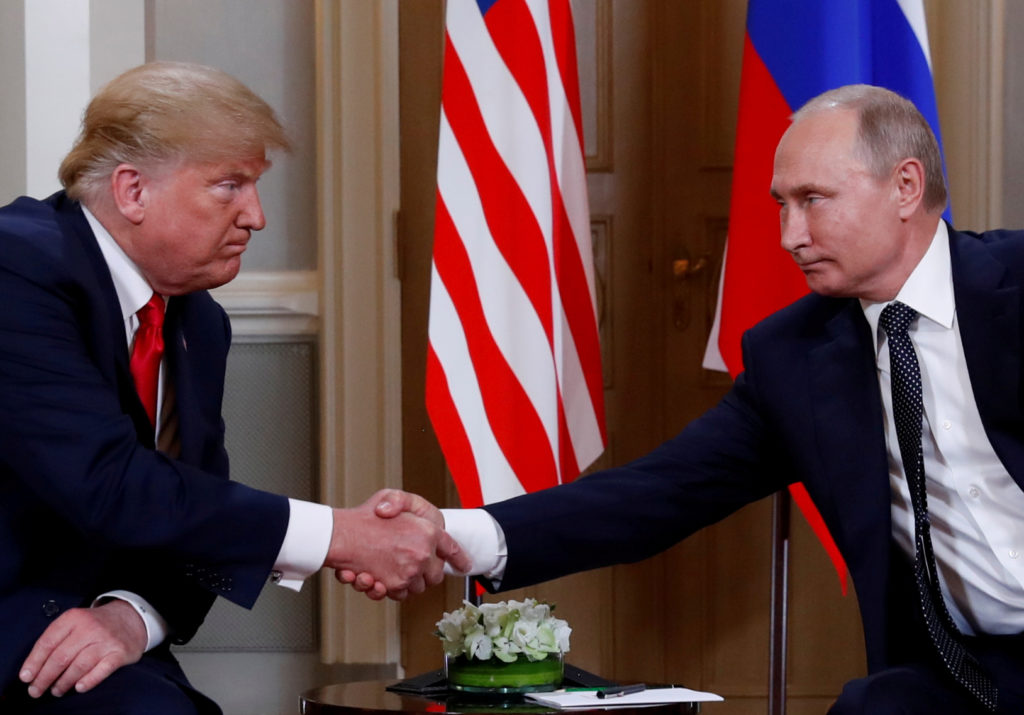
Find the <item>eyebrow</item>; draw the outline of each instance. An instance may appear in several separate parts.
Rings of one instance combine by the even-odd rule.
[[[224,172],[217,181],[220,181],[226,179],[244,181],[254,181],[261,177],[269,166],[269,165],[257,172],[240,169],[234,169]]]
[[[820,193],[824,194],[828,192],[819,185],[811,183],[804,183],[793,188],[789,193],[798,196],[810,193]],[[769,192],[773,199],[782,200],[782,194],[772,185]]]
[[[268,159],[263,159],[261,165],[258,169],[254,170],[238,167],[224,173],[225,175],[232,178],[239,178],[251,180],[259,177],[272,167],[272,161]]]

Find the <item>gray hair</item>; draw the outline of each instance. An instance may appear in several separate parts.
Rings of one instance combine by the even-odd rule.
[[[810,115],[831,109],[848,109],[856,112],[858,120],[858,152],[872,173],[879,178],[885,178],[899,162],[907,158],[919,159],[924,169],[924,207],[930,211],[940,211],[945,208],[948,195],[938,142],[927,121],[913,103],[896,93],[884,88],[869,85],[860,84],[845,86],[825,92],[811,99],[790,117],[796,122]]]

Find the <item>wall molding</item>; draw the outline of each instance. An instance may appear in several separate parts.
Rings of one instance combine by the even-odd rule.
[[[1002,220],[1003,106],[1003,66],[1005,51],[1004,21],[1005,0],[969,3],[938,2],[930,0],[926,5],[933,68],[954,223],[960,229],[982,230],[998,227]]]
[[[321,500],[333,506],[357,506],[378,489],[402,484],[401,381],[401,289],[396,270],[395,214],[399,207],[398,0],[362,3],[316,0],[318,248],[319,252]],[[401,659],[399,614],[396,602],[375,603],[327,575],[321,579],[321,658],[328,663],[395,664]]]
[[[586,152],[585,163],[587,172],[612,172],[614,167],[612,92],[612,60],[613,44],[612,40],[613,24],[610,0],[589,0],[589,5],[581,2],[576,8],[576,17],[591,21],[592,25],[582,24],[576,28],[577,42],[581,46],[580,56],[593,56],[593,77],[589,73],[589,68],[580,66],[579,71],[584,130],[586,135],[586,116],[589,112],[594,118],[593,136],[583,136],[584,147],[591,143],[592,150]],[[587,87],[588,80],[593,84]]]
[[[313,271],[282,271],[278,272],[241,272],[235,280],[210,292],[227,312],[232,324],[233,340],[243,342],[266,342],[299,338],[304,339],[318,335],[320,328],[319,305],[320,297],[318,272]]]

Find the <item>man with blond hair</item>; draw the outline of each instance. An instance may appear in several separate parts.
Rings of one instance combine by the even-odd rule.
[[[191,638],[217,595],[250,608],[268,579],[296,588],[319,568],[373,570],[396,599],[440,580],[444,560],[459,568],[469,564],[437,521],[406,513],[399,524],[379,519],[368,505],[338,510],[263,492],[229,481],[221,406],[231,324],[207,291],[236,277],[250,234],[265,227],[256,182],[268,167],[267,151],[288,149],[286,135],[270,107],[235,78],[212,68],[180,63],[149,63],[120,75],[98,93],[85,112],[81,134],[59,170],[64,190],[42,201],[23,197],[0,209],[0,500],[0,711],[26,713],[217,713],[220,708],[192,688],[168,648]]]

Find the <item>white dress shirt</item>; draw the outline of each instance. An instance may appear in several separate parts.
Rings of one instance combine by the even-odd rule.
[[[921,314],[909,329],[920,362],[924,411],[922,440],[932,541],[944,596],[955,623],[966,634],[1000,634],[1024,632],[1024,499],[1024,495],[995,454],[982,425],[971,385],[956,315],[946,223],[940,222],[930,247],[895,298]],[[912,560],[914,556],[914,520],[908,485],[899,451],[893,417],[887,337],[878,325],[881,311],[887,303],[861,303],[875,339],[879,382],[884,406],[892,499],[891,510],[895,540]]]
[[[919,358],[923,388],[924,418],[922,439],[933,545],[942,589],[951,614],[960,629],[967,634],[1003,634],[1024,632],[1024,493],[1012,479],[996,455],[984,431],[971,385],[956,317],[947,227],[941,221],[929,249],[895,298],[921,314],[909,331]],[[891,506],[894,539],[912,560],[914,556],[914,518],[893,419],[888,348],[885,333],[878,326],[881,311],[887,303],[861,303],[874,336],[886,434],[892,499]],[[506,559],[504,537],[499,525],[486,511],[478,510],[443,510],[447,531],[474,557],[471,573],[501,579]]]
[[[289,498],[290,513],[286,534],[274,566],[273,580],[280,585],[296,591],[300,590],[304,580],[321,568],[325,561],[333,528],[333,516],[331,507]],[[136,312],[149,301],[153,291],[137,267],[93,214],[83,206],[83,212],[96,238],[112,277],[124,320],[129,354],[139,323]],[[133,593],[119,590],[100,595],[94,602],[94,606],[115,597],[127,601],[139,614],[146,626],[148,642],[147,651],[165,640],[168,630],[167,623],[153,607],[141,597]],[[157,414],[161,416],[155,431],[157,443],[161,443],[161,428],[168,424],[162,410],[165,398],[169,398],[170,388],[165,381],[164,364],[162,360],[158,385]]]

